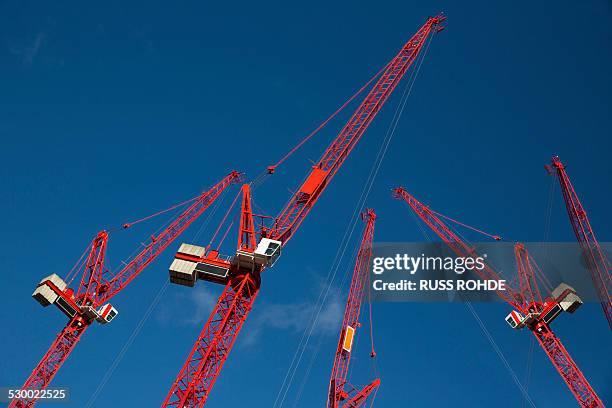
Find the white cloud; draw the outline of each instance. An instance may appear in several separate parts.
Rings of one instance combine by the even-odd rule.
[[[306,330],[312,329],[313,335],[334,336],[338,333],[344,310],[344,302],[338,290],[332,287],[325,303],[319,311],[320,305],[315,303],[317,299],[299,301],[291,303],[264,303],[260,297],[255,303],[254,308],[245,324],[246,328],[241,337],[241,345],[248,346],[255,344],[263,333],[276,332],[280,331],[300,335]],[[205,285],[198,285],[193,288],[173,294],[157,314],[158,322],[163,325],[195,326],[199,328],[203,327],[215,307],[219,294]],[[313,320],[316,315],[316,321],[313,327]]]
[[[10,50],[12,54],[20,56],[24,65],[32,65],[33,62],[46,40],[47,36],[45,32],[40,32],[30,41],[26,45],[20,46],[14,44],[9,46]]]
[[[188,325],[202,327],[208,319],[216,304],[218,296],[213,293],[204,285],[199,285],[193,288],[179,288],[179,292],[168,296],[166,301],[161,304],[156,315],[158,323],[164,326],[173,325],[185,326]]]
[[[335,335],[340,325],[344,310],[344,306],[337,293],[329,297],[321,309],[313,302],[303,302],[280,304],[262,304],[257,308],[257,312],[247,324],[248,334],[241,344],[249,346],[255,343],[263,332],[276,331],[286,331],[295,334],[301,333],[312,328],[313,334],[330,335]],[[316,316],[316,321],[313,328],[313,320]]]

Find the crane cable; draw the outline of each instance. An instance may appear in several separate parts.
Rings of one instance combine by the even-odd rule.
[[[387,69],[393,60],[391,60],[375,74],[359,89],[350,97],[334,112],[326,119],[322,122],[309,134],[296,145],[279,160],[275,164],[267,166],[267,169],[254,179],[251,184],[253,190],[260,186],[268,175],[273,174],[276,168],[282,164],[298,150],[309,140],[321,130],[334,118],[341,112],[358,96],[377,78]]]
[[[131,222],[124,223],[121,227],[110,228],[108,232],[112,232],[129,228],[134,225],[148,220],[185,205],[194,201],[201,196],[201,194],[190,199],[173,205],[167,208]],[[70,271],[66,275],[64,280],[66,281],[68,286],[71,284],[82,264],[85,255],[89,252],[90,246],[89,244],[85,249],[81,256]],[[140,249],[135,249],[128,258],[132,258]],[[162,226],[152,235],[156,235],[164,226]],[[168,220],[165,225],[169,224]]]
[[[484,231],[476,228],[470,225],[466,224],[442,214],[435,211],[430,208],[428,208],[430,212],[447,220],[481,234],[489,237],[497,241],[499,241],[503,239],[498,235],[491,234]]]
[[[483,321],[482,321],[470,302],[466,300],[465,303],[468,309],[472,314],[494,350],[506,368],[516,385],[519,389],[523,396],[525,401],[534,408],[536,408],[536,406],[528,393],[526,389],[520,381],[517,375],[505,357],[503,353],[493,337],[486,327]]]
[[[315,350],[311,355],[310,361],[305,374],[303,378],[298,391],[294,400],[293,408],[296,408],[301,398],[302,394],[315,362],[316,358],[319,354],[322,343],[324,337],[324,333],[320,333],[318,337],[317,343],[314,349]],[[352,272],[352,268],[348,267],[350,268],[345,268],[345,271],[342,277],[339,287],[343,288]],[[352,253],[351,259],[354,259],[359,251],[357,246]],[[358,342],[356,338],[355,343]]]
[[[84,408],[91,408],[96,401],[100,393],[112,376],[120,363],[135,340],[140,333],[144,325],[149,318],[152,312],[158,304],[164,295],[169,285],[169,281],[165,280],[163,284],[145,312],[138,324],[136,326],[115,358],[112,363],[103,376],[98,385],[86,404]]]
[[[274,403],[274,407],[278,406],[282,407],[288,391],[293,381],[295,374],[300,363],[321,311],[330,290],[333,281],[339,268],[340,261],[343,257],[351,237],[356,226],[357,217],[363,208],[387,151],[390,143],[395,133],[399,120],[402,115],[425,57],[429,48],[431,42],[431,38],[425,48],[416,69],[411,71],[411,77],[407,83],[397,108],[382,143],[367,180],[363,188],[359,199],[352,215],[352,222],[348,224],[344,235],[331,268],[327,276],[328,282],[327,288],[323,290],[319,296],[317,303],[325,291],[324,295],[309,328],[307,327],[303,334],[301,339]],[[305,341],[302,347],[302,342],[306,335]]]
[[[149,215],[131,222],[125,223],[122,226],[123,229],[127,229],[134,225],[148,220],[163,214],[177,208],[185,205],[194,201],[198,199],[203,194],[201,194],[182,202],[173,205],[167,208]]]
[[[319,131],[331,120],[345,108],[351,102],[360,94],[378,77],[384,72],[390,64],[392,60],[390,60],[387,64],[378,71],[375,75],[370,78],[366,84],[365,84],[348,99],[333,113],[314,130],[301,141],[292,149],[284,156],[277,162],[273,165],[269,166],[269,168],[275,169],[292,155],[300,148],[313,136]]]
[[[374,404],[375,400],[376,399],[379,388],[380,387],[376,387],[371,397],[370,406],[370,408],[372,408]]]
[[[501,350],[491,333],[489,332],[484,323],[480,318],[469,300],[465,300],[464,302],[467,308],[477,322],[488,341],[502,362],[507,371],[512,378],[521,393],[522,393],[524,401],[528,402],[533,408],[537,408],[536,407],[527,390],[520,381],[518,377]],[[422,228],[421,231],[427,242],[431,239]]]
[[[527,358],[527,365],[525,375],[525,390],[528,391],[529,386],[531,378],[532,369],[533,363],[533,356],[535,341],[534,337],[531,337],[530,346]],[[526,404],[526,399],[522,399],[522,407],[524,408]]]
[[[89,408],[93,406],[100,393],[112,376],[136,338],[140,333],[144,325],[149,318],[152,312],[159,303],[169,286],[169,280],[165,280],[158,292],[150,304],[139,322],[135,327],[122,348],[117,355],[110,366],[105,373],[95,390],[86,404],[85,408]],[[195,234],[193,239],[195,240],[208,225],[220,206],[220,200],[207,215],[203,223]],[[221,199],[225,197],[225,191],[223,191],[218,199]]]
[[[85,249],[80,257],[73,267],[66,275],[64,281],[67,282],[67,286],[71,286],[70,285],[76,276],[77,275],[77,271],[80,270],[82,265],[85,261],[84,262],[85,255],[89,252],[90,248],[90,245],[87,245]]]
[[[241,194],[241,190],[239,190],[227,211],[222,219],[210,240],[206,248],[207,252],[211,247],[211,246],[217,235],[222,227],[237,201]],[[224,239],[227,234],[227,230],[222,238]]]

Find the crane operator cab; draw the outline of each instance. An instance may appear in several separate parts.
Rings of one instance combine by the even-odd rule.
[[[514,329],[520,329],[524,327],[525,323],[525,318],[520,312],[516,311],[512,311],[509,315],[507,315],[505,319],[508,324]]]
[[[254,258],[256,263],[264,266],[269,267],[273,266],[280,256],[281,254],[282,242],[277,240],[273,240],[268,238],[262,238],[258,244],[254,252]]]
[[[274,240],[267,238],[262,238],[254,251],[244,250],[238,249],[233,259],[233,264],[238,271],[260,271],[266,267],[272,266],[276,261],[280,255],[282,245],[281,241]]]
[[[106,304],[102,306],[97,310],[96,322],[97,321],[102,324],[104,324],[108,323],[114,319],[117,316],[118,312],[111,304]]]

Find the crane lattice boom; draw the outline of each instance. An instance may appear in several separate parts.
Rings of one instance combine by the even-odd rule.
[[[315,165],[304,183],[276,219],[271,231],[266,234],[285,243],[293,236],[293,232],[304,219],[324,188],[335,174],[367,128],[417,57],[431,34],[440,29],[440,25],[446,18],[443,14],[428,19],[415,35],[410,39],[388,65],[364,100],[336,138]]]
[[[373,210],[367,209],[363,215],[366,224],[360,245],[352,277],[342,325],[331,374],[328,397],[327,408],[339,408],[342,402],[346,401],[342,406],[347,408],[360,406],[367,398],[380,384],[380,380],[376,379],[370,384],[358,391],[353,396],[345,387],[347,379],[355,334],[356,330],[359,326],[359,317],[365,289],[368,284],[368,276],[372,255],[372,245],[376,215]]]
[[[229,306],[215,308],[163,403],[162,407],[202,407],[209,396],[217,376],[228,355],[242,325],[247,317],[260,286],[260,274],[270,263],[258,263],[259,244],[249,262],[249,252],[239,247],[232,261],[219,260],[214,254],[213,260],[199,259],[208,271],[214,266],[221,266],[228,274],[223,292],[218,301]],[[265,239],[267,244],[283,246],[288,242],[357,143],[382,106],[415,60],[429,36],[439,28],[445,17],[441,15],[429,19],[391,62],[340,133],[326,150],[321,159],[313,168],[305,181],[270,227],[262,229],[260,246]],[[241,235],[248,216],[241,215]],[[231,296],[232,301],[228,302],[227,296]],[[242,237],[238,242],[245,242]]]
[[[587,214],[580,201],[567,174],[565,167],[558,157],[554,156],[552,159],[552,168],[555,172],[559,181],[567,211],[571,224],[577,239],[582,248],[585,260],[598,295],[602,309],[610,327],[612,330],[612,277],[610,273],[610,262],[605,255],[600,246],[596,238],[588,218]]]

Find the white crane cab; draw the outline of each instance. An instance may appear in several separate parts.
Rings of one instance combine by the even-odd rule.
[[[118,313],[117,309],[110,304],[105,304],[98,309],[96,319],[99,323],[104,324],[108,323],[116,317]]]
[[[520,329],[524,327],[525,323],[525,318],[520,312],[516,311],[512,311],[509,315],[507,315],[505,319],[508,324],[514,329]]]
[[[262,238],[258,244],[254,252],[254,258],[256,263],[268,267],[273,266],[276,261],[277,261],[281,254],[282,242],[277,240],[273,240],[268,238]]]

